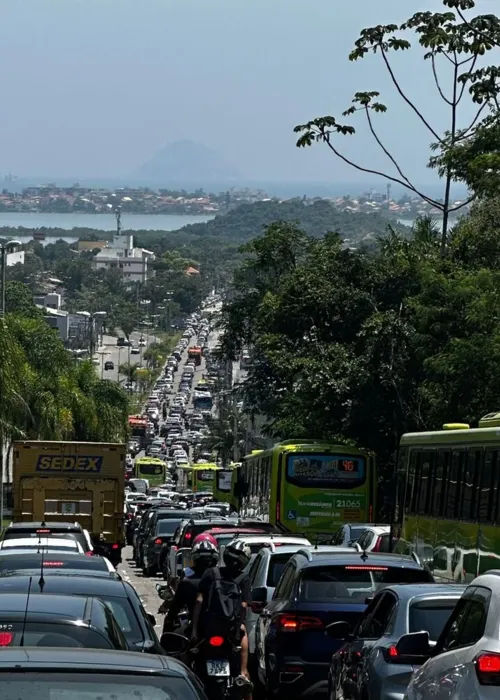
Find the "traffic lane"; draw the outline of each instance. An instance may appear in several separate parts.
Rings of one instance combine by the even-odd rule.
[[[116,337],[104,335],[103,340],[103,347],[99,348],[97,356],[100,361],[99,367],[96,364],[96,370],[105,378],[116,382],[125,380],[124,375],[118,377],[118,370],[120,365],[129,363],[134,366],[142,363],[142,354],[146,348],[155,343],[159,340],[156,336],[144,334],[140,332],[132,332],[130,339],[134,346],[138,346],[139,340],[143,336],[147,344],[145,347],[141,346],[139,354],[132,354],[130,346],[116,346]],[[113,362],[114,368],[111,370],[105,370],[104,366],[107,361]]]
[[[144,577],[140,569],[135,568],[132,558],[132,546],[127,546],[123,551],[123,562],[118,566],[118,570],[123,579],[129,583],[134,587],[140,598],[147,613],[151,613],[156,619],[157,623],[155,627],[158,636],[161,636],[163,628],[164,614],[158,613],[158,609],[162,602],[158,595],[155,587],[156,583],[162,582],[161,577]]]

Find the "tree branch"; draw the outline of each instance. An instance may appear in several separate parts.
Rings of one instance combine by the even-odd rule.
[[[412,102],[405,94],[401,88],[397,80],[387,57],[386,52],[382,46],[381,49],[381,53],[384,61],[393,83],[401,97],[416,114],[440,144],[444,144],[443,139],[439,135],[432,127],[422,114]]]
[[[467,82],[464,80],[460,93],[458,97],[457,104],[460,103],[467,85]],[[468,72],[469,74],[473,71],[476,64],[478,58],[478,54],[474,54],[476,55],[473,58],[472,63],[470,67]]]
[[[452,212],[457,211],[466,206],[472,202],[476,199],[477,199],[477,195],[473,195],[468,199],[464,201],[464,202],[457,206],[452,208],[449,208],[449,212]]]
[[[436,55],[432,54],[431,59],[432,69],[436,86],[441,97],[448,105],[452,106],[452,102],[445,96],[442,90],[437,73],[435,61],[435,56]]]
[[[441,210],[443,209],[442,203],[428,197],[422,193],[413,186],[400,179],[376,170],[365,168],[353,162],[338,151],[331,143],[329,137],[329,133],[325,132],[322,136],[325,142],[332,152],[344,162],[354,168],[362,172],[376,175],[391,181],[404,187],[404,188],[414,192],[422,198],[423,200]]]
[[[488,103],[485,101],[478,110],[473,120],[469,126],[464,130],[460,136],[455,139],[455,144],[467,138],[468,134],[473,128],[477,122],[483,110],[487,105]]]
[[[393,156],[383,144],[377,134],[373,126],[369,108],[368,105],[364,107],[366,115],[370,130],[373,136],[377,143],[385,154],[391,161],[397,170],[400,176],[407,182],[409,187],[413,187],[409,179],[405,176],[397,162]]]
[[[461,7],[454,7],[462,21],[467,28],[485,41],[495,46],[500,47],[500,42],[496,41],[489,35],[475,28],[467,19],[460,8]]]

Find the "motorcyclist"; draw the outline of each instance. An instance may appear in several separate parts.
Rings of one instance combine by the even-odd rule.
[[[223,559],[224,566],[220,568],[220,577],[238,581],[242,596],[242,602],[240,616],[240,642],[241,650],[240,661],[241,675],[251,687],[250,678],[248,670],[248,655],[249,651],[248,638],[245,625],[246,610],[251,601],[251,589],[249,577],[243,571],[249,562],[251,557],[250,552],[247,548],[238,548],[230,544],[224,548]],[[213,567],[205,572],[200,581],[199,590],[193,612],[191,637],[193,642],[203,638],[203,619],[207,604],[210,590],[215,579]]]
[[[195,537],[191,551],[191,567],[187,567],[184,571],[184,575],[178,585],[164,622],[163,632],[172,631],[178,625],[177,616],[183,609],[187,609],[190,621],[191,621],[201,579],[206,570],[217,565],[218,559],[218,553],[217,542],[214,537],[208,534],[203,533]],[[190,630],[187,630],[189,636]]]

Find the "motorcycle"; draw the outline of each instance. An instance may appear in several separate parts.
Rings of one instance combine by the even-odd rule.
[[[175,633],[165,632],[161,638],[162,646],[168,654],[179,658],[195,672],[203,683],[209,700],[241,700],[251,694],[252,684],[240,674],[240,658],[241,648],[220,636],[214,636],[198,642],[194,647],[188,637]]]
[[[173,599],[175,594],[171,586],[167,584],[168,585],[157,583],[155,587],[157,592],[159,596],[163,601],[158,610],[159,613],[166,613]]]

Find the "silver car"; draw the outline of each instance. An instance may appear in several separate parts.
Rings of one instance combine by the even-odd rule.
[[[414,675],[408,687],[405,697],[409,700],[472,700],[498,700],[500,693],[500,571],[495,570],[475,578],[468,586],[456,606],[434,648],[430,646],[425,632],[402,636],[395,649],[409,658],[424,657],[429,658]]]
[[[450,584],[444,585],[428,584],[389,585],[377,594],[368,606],[352,634],[348,633],[349,623],[345,622],[346,641],[333,656],[329,674],[330,697],[356,697],[371,700],[402,700],[415,666],[396,654],[395,647],[400,637],[408,633],[425,630],[429,633],[431,643],[435,643],[466,587]],[[342,623],[335,624],[337,629]]]

